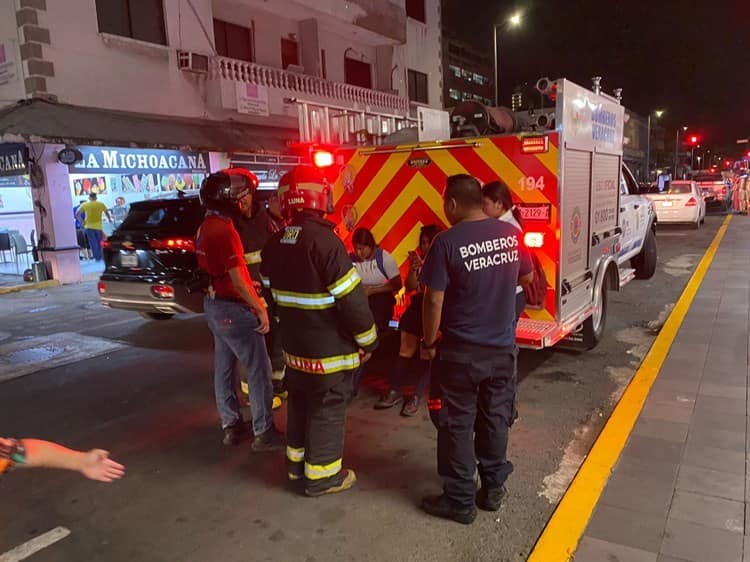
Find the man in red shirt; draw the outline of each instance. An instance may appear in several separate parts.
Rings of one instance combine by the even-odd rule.
[[[250,208],[258,180],[252,173],[230,174],[220,172],[207,176],[200,189],[201,201],[207,210],[205,219],[198,232],[196,240],[196,252],[200,268],[208,272],[211,282],[204,304],[208,325],[214,336],[215,354],[215,392],[217,406],[225,434],[224,443],[228,445],[235,444],[250,436],[241,416],[233,373],[235,364],[238,359],[245,369],[248,382],[254,439],[251,449],[256,452],[282,449],[284,444],[273,423],[271,369],[263,335],[269,331],[269,320],[265,305],[256,292],[245,264],[243,246],[231,218]]]

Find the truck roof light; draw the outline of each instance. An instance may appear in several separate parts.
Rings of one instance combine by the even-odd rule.
[[[334,158],[332,153],[327,151],[316,151],[313,155],[313,163],[315,167],[319,168],[323,168],[327,167],[332,166],[334,162]]]

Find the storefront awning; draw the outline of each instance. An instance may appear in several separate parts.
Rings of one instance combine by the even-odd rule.
[[[25,142],[79,145],[106,145],[145,148],[164,148],[182,150],[197,150],[227,152],[262,152],[281,153],[288,152],[287,143],[299,141],[298,131],[286,128],[279,128],[228,121],[222,122],[196,119],[169,118],[160,116],[83,107],[37,99],[21,101],[14,105],[0,109],[0,142]]]

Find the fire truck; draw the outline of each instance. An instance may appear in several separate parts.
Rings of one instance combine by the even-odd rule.
[[[550,109],[514,111],[467,101],[454,109],[447,127],[442,127],[444,140],[427,141],[408,138],[424,129],[424,123],[395,133],[407,142],[351,147],[338,147],[332,155],[317,152],[312,160],[324,169],[334,183],[338,232],[346,241],[355,227],[366,226],[380,243],[406,269],[408,252],[416,246],[420,226],[433,223],[446,225],[441,196],[448,176],[466,172],[483,183],[499,179],[511,188],[515,205],[523,213],[524,242],[538,261],[537,273],[544,276],[543,298],[528,305],[517,325],[517,343],[522,347],[537,349],[558,346],[591,349],[604,336],[610,291],[618,291],[635,278],[650,278],[656,269],[655,211],[652,202],[640,194],[636,181],[623,162],[623,109],[619,92],[612,96],[602,91],[598,78],[591,90],[564,79],[540,79],[535,86],[550,102]],[[301,125],[311,120],[300,118]]]

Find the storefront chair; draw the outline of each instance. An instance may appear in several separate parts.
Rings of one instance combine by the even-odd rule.
[[[19,259],[22,255],[26,265],[26,269],[30,267],[32,250],[27,243],[23,235],[17,232],[15,232],[10,234],[16,265],[16,272],[19,273]]]

